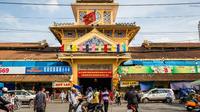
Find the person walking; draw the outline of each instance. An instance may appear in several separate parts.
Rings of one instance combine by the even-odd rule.
[[[135,89],[132,85],[129,90],[125,95],[124,100],[128,101],[128,103],[127,107],[128,111],[126,112],[138,112],[138,99],[139,97],[135,90]]]
[[[69,104],[69,108],[68,112],[76,111],[78,103],[78,97],[77,99],[78,95],[76,90],[73,86],[71,89],[71,90],[68,91],[68,98]]]
[[[104,106],[104,112],[108,112],[109,100],[109,93],[107,89],[108,88],[104,88],[104,91],[102,93],[102,98]]]
[[[115,94],[116,103],[119,105],[121,105],[121,93],[118,91],[116,91]]]
[[[64,102],[66,96],[63,90],[62,90],[61,94],[60,92],[61,103],[65,103]]]
[[[43,87],[41,87],[39,92],[37,93],[35,98],[34,101],[34,111],[39,112],[45,112],[46,106],[46,96],[44,92],[45,92],[45,88]]]

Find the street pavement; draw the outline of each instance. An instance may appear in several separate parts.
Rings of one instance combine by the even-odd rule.
[[[173,104],[157,103],[149,103],[145,104],[141,103],[140,105],[139,103],[140,111],[138,112],[187,112],[183,105],[177,104]],[[48,103],[47,107],[46,112],[69,112],[67,111],[68,109],[68,103],[65,103],[55,102],[53,103]],[[125,103],[121,103],[123,104],[119,106],[115,104],[111,105],[109,105],[109,112],[126,112],[126,103],[124,102]],[[16,111],[17,112],[33,112],[33,108],[29,108],[28,106],[23,106],[21,109]]]

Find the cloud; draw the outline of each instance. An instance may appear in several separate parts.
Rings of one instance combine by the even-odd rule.
[[[36,11],[40,11],[40,13],[45,13],[43,12],[49,13],[53,13],[59,9],[59,6],[54,5],[56,6],[44,6],[40,5],[42,6],[31,6],[32,9]],[[40,3],[51,4],[59,4],[59,0],[41,0],[44,1]],[[27,7],[31,7],[29,6],[24,6]]]
[[[19,20],[14,16],[8,13],[4,12],[1,12],[0,10],[0,18],[1,16],[0,21],[0,27],[1,29],[12,28],[20,28],[21,25],[20,24]],[[7,18],[4,18],[5,17]]]

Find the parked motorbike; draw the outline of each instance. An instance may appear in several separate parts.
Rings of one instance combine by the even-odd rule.
[[[196,110],[199,110],[200,109],[198,102],[196,99],[192,99],[192,100],[186,102],[185,106],[188,111],[193,111],[193,112],[197,112]],[[199,112],[199,111],[198,112]]]

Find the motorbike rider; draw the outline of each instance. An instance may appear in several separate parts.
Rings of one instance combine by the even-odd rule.
[[[84,111],[86,111],[92,107],[93,106],[92,102],[93,98],[93,94],[94,94],[92,87],[88,87],[86,92],[86,96],[84,97],[82,97],[88,101],[86,103],[82,105]]]
[[[3,88],[2,89],[3,96],[0,97],[0,109],[5,110],[7,112],[9,112],[9,110],[6,105],[9,104],[10,104],[9,99],[8,88],[5,87]]]
[[[132,86],[130,86],[130,90],[126,93],[124,98],[127,102],[128,100],[128,106],[127,104],[128,112],[130,110],[134,112],[138,112],[138,99],[139,97],[135,90],[136,89]]]
[[[71,111],[76,112],[82,112],[81,105],[80,103],[82,102],[78,101],[82,99],[81,93],[80,95],[78,91],[78,90],[73,87],[72,87],[70,91],[68,91],[68,98],[69,104],[69,108],[68,112],[73,112]]]

